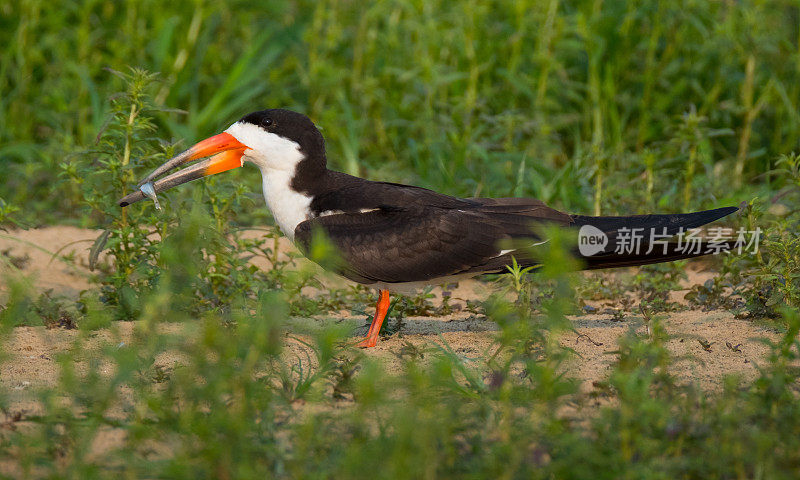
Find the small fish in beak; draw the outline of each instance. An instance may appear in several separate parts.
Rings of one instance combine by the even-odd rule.
[[[148,182],[141,185],[140,188],[141,192],[153,201],[157,210],[162,210],[159,202],[152,182]]]
[[[200,142],[166,162],[142,180],[139,184],[139,189],[119,200],[119,205],[123,207],[148,198],[153,200],[157,209],[161,210],[156,194],[167,190],[181,184],[242,166],[244,153],[249,147],[237,140],[230,134],[223,132]],[[180,166],[200,159],[204,159],[195,164],[176,172],[168,173]]]

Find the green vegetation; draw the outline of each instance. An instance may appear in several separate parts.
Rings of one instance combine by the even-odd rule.
[[[217,132],[253,109],[283,106],[307,113],[324,129],[332,165],[345,171],[438,188],[459,195],[529,195],[573,211],[605,213],[696,208],[751,199],[754,184],[771,188],[778,156],[800,149],[800,87],[796,82],[800,53],[797,22],[798,8],[794,0],[711,2],[693,0],[624,2],[580,1],[449,2],[400,0],[387,2],[289,1],[218,3],[135,1],[111,2],[75,1],[53,9],[47,1],[0,1],[0,160],[4,167],[0,198],[21,209],[18,218],[32,224],[69,220],[94,223],[75,214],[83,199],[73,183],[57,181],[75,153],[93,149],[112,109],[110,96],[124,87],[109,69],[126,73],[131,65],[160,75],[151,88],[159,139],[186,145]],[[250,192],[258,192],[256,172],[230,173],[228,182],[244,182]]]
[[[60,369],[54,384],[0,388],[0,477],[61,478],[450,478],[795,478],[800,467],[800,411],[798,399],[800,304],[800,83],[800,8],[794,0],[697,1],[541,1],[235,2],[231,3],[80,0],[76,2],[0,1],[0,231],[61,223],[100,229],[90,255],[95,286],[74,299],[35,290],[24,274],[27,258],[0,250],[0,346],[19,324],[69,330],[71,347],[53,357]],[[408,342],[395,353],[401,368],[390,371],[384,362],[349,346],[352,324],[295,320],[348,309],[361,316],[374,298],[366,288],[320,289],[316,270],[279,253],[278,234],[271,229],[254,238],[243,230],[268,224],[256,171],[243,169],[165,194],[163,213],[144,202],[121,211],[115,203],[146,172],[185,146],[224,128],[249,110],[282,106],[307,113],[323,129],[333,167],[363,176],[418,184],[456,195],[531,196],[575,213],[637,213],[707,208],[748,202],[732,226],[764,231],[759,255],[729,255],[708,262],[719,273],[686,296],[693,308],[733,310],[740,317],[766,321],[781,332],[750,381],[728,376],[717,393],[677,378],[668,345],[664,315],[683,308],[669,297],[684,277],[684,264],[657,265],[619,276],[573,274],[566,241],[558,236],[542,247],[543,267],[533,271],[516,268],[496,281],[505,291],[466,308],[499,326],[490,348],[471,355],[453,350],[441,336],[421,345]],[[566,372],[577,355],[560,340],[573,329],[569,314],[598,311],[586,302],[607,299],[615,322],[638,315],[645,326],[621,338],[607,377],[586,391]],[[383,334],[402,334],[405,316],[453,314],[448,295],[438,303],[426,292],[394,302]]]

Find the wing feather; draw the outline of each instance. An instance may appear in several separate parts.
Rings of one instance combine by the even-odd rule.
[[[450,208],[426,205],[422,202],[389,207],[363,213],[351,212],[322,216],[300,223],[295,230],[295,240],[307,252],[314,232],[318,230],[325,233],[344,261],[337,271],[348,278],[363,283],[383,282],[388,283],[423,281],[461,273],[497,270],[502,241],[516,238],[538,238],[532,230],[533,224],[542,221],[568,224],[571,217],[530,199],[468,199]],[[502,254],[503,262],[510,261],[510,256]]]

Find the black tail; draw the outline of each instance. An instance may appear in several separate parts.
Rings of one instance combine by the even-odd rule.
[[[599,254],[590,257],[580,256],[585,262],[584,269],[588,270],[634,266],[661,263],[725,252],[734,251],[738,246],[734,241],[727,241],[711,243],[707,241],[702,241],[690,246],[671,242],[664,246],[655,246],[650,253],[646,253],[649,246],[645,244],[642,248],[645,253],[621,253]]]
[[[604,216],[600,217],[572,215],[574,226],[579,227],[586,225],[594,226],[607,234],[615,232],[622,228],[633,228],[656,229],[660,232],[662,228],[667,228],[667,233],[674,236],[682,229],[696,228],[714,221],[737,211],[738,207],[724,207],[716,209],[683,214],[657,214],[626,216]]]
[[[572,216],[575,226],[579,228],[579,249],[578,256],[586,262],[586,269],[594,269],[631,266],[665,262],[733,250],[735,243],[723,238],[711,240],[688,237],[688,231],[707,224],[737,211],[738,207],[727,207],[711,210],[682,214],[623,216],[612,217]],[[669,238],[676,235],[686,235],[677,241]]]

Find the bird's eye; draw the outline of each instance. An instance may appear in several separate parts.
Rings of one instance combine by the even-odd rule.
[[[273,125],[273,120],[269,118],[268,118],[261,120],[261,126],[267,128],[265,127],[269,127]]]

